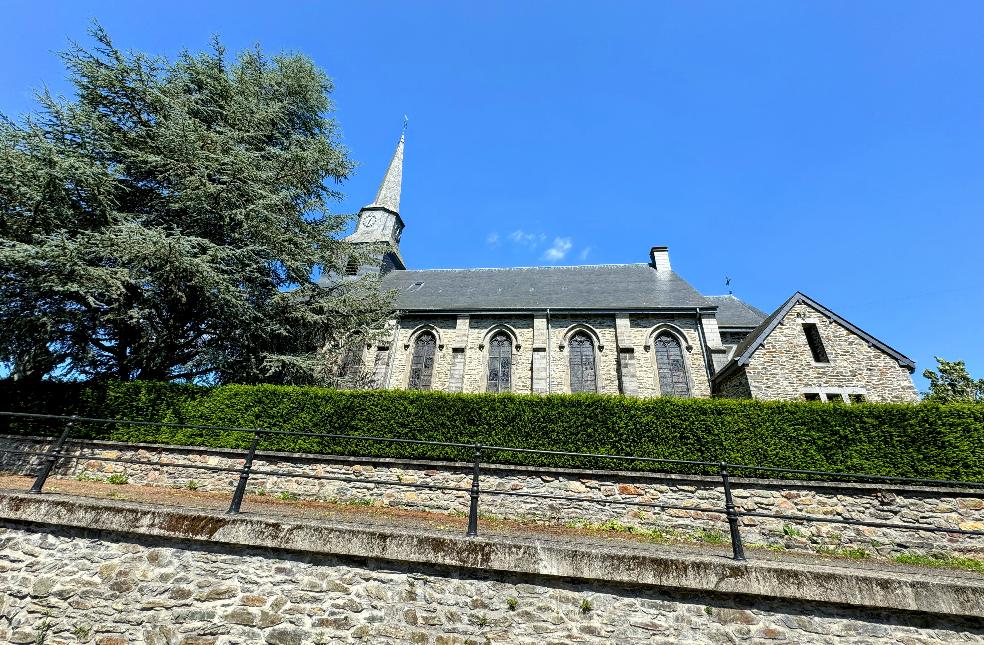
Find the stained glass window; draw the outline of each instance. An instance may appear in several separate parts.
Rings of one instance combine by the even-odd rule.
[[[683,355],[679,341],[671,335],[663,333],[655,339],[654,346],[661,396],[691,397]]]
[[[501,393],[511,391],[512,340],[506,333],[500,332],[495,334],[489,343],[489,354],[487,388],[487,392]]]
[[[590,336],[584,332],[577,332],[570,339],[568,344],[569,350],[571,389],[571,393],[584,392],[597,392],[594,345]]]
[[[422,332],[415,340],[410,370],[409,389],[422,390],[431,390],[434,359],[436,346],[436,338],[432,332]]]

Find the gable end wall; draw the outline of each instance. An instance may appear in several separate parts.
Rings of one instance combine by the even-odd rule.
[[[777,400],[802,400],[804,391],[832,388],[858,388],[864,391],[865,399],[870,402],[914,402],[918,400],[918,394],[907,369],[899,365],[897,360],[875,347],[835,321],[830,321],[814,308],[802,302],[794,306],[764,342],[752,355],[744,371],[754,398]],[[814,361],[802,327],[808,321],[817,325],[830,361],[827,365]]]

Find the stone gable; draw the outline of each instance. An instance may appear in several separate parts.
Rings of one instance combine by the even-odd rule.
[[[900,365],[898,360],[808,304],[801,302],[791,308],[781,322],[754,352],[744,370],[752,397],[758,399],[804,400],[806,393],[831,394],[861,394],[868,402],[913,402],[919,399],[908,369]],[[816,324],[830,362],[825,363],[814,361],[803,327],[804,323]]]

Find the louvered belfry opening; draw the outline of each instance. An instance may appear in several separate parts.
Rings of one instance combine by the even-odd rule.
[[[489,343],[489,352],[487,386],[487,392],[498,393],[511,391],[512,343],[511,338],[504,332],[496,333]]]
[[[594,344],[590,336],[584,332],[577,332],[570,339],[568,344],[569,348],[571,391],[572,393],[597,391]]]
[[[655,339],[654,346],[661,395],[689,398],[691,394],[687,374],[680,342],[670,334],[665,333],[660,335]]]
[[[426,331],[419,334],[415,340],[408,387],[415,390],[429,390],[432,386],[433,369],[436,346],[436,338],[433,333]]]

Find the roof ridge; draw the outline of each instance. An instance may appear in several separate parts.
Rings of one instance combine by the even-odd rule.
[[[455,271],[504,271],[519,270],[542,269],[569,269],[588,268],[611,267],[650,266],[648,263],[609,263],[605,264],[571,265],[560,265],[554,266],[550,265],[530,266],[508,267],[486,267],[452,268],[414,269],[407,269],[395,271],[392,273],[405,272],[415,272],[438,271],[452,272]]]

